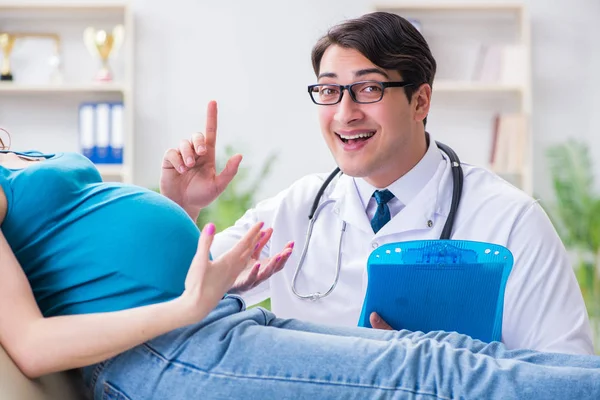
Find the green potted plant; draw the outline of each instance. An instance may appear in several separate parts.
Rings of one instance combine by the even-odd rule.
[[[558,232],[566,247],[576,255],[575,271],[595,333],[596,345],[600,345],[600,281],[600,196],[594,189],[594,183],[593,165],[589,152],[589,146],[581,141],[570,140],[564,143],[552,146],[548,149],[547,153],[556,203],[547,210]]]

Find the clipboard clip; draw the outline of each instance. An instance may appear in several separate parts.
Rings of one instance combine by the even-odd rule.
[[[412,248],[402,252],[404,262],[412,264],[451,264],[469,264],[477,262],[478,257],[477,252],[471,249],[466,249],[441,241],[431,241],[433,242],[424,243],[422,247]]]

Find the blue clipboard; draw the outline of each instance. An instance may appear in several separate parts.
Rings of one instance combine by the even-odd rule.
[[[504,246],[482,242],[454,240],[426,240],[385,244],[373,251],[369,257],[367,266],[368,276],[368,285],[358,326],[371,327],[368,316],[374,311],[396,330],[403,329],[426,332],[441,330],[451,332],[458,332],[486,342],[501,340],[503,308],[506,284],[514,262],[512,253]]]

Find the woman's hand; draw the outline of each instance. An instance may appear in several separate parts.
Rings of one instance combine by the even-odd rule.
[[[205,226],[200,237],[197,252],[192,262],[185,281],[185,290],[181,297],[185,304],[190,307],[190,323],[196,322],[205,316],[207,310],[212,310],[236,281],[241,273],[250,266],[255,264],[253,257],[260,246],[262,222],[253,225],[234,247],[212,262],[209,258],[209,251],[215,235],[215,226],[211,222]]]

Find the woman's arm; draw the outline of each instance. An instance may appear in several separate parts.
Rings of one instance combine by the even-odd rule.
[[[184,293],[174,300],[127,310],[114,312],[44,318],[37,305],[27,278],[0,230],[0,342],[23,373],[32,379],[48,373],[90,365],[119,354],[148,340],[172,330],[201,320],[214,308],[248,262],[254,262],[252,255],[260,237],[261,224],[254,225],[248,232],[228,253],[211,262],[208,257],[215,230],[214,225],[208,224],[203,231],[197,250],[186,279]]]

